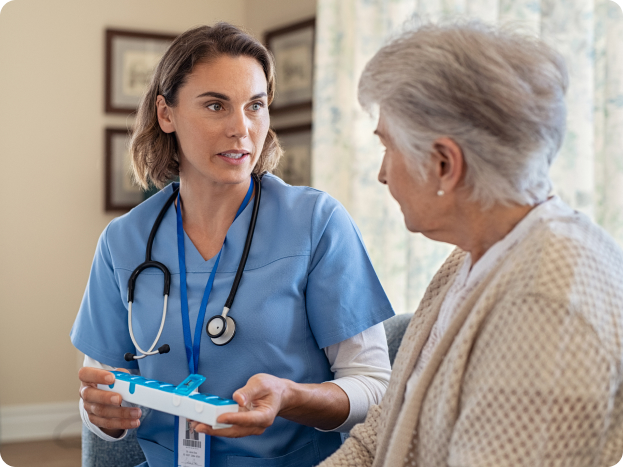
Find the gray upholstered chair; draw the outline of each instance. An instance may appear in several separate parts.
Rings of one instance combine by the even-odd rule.
[[[99,438],[83,426],[82,435],[82,467],[135,467],[146,460],[137,442],[135,430],[130,430],[126,439],[116,442],[108,442]],[[394,316],[384,322],[385,331],[388,343],[388,347],[391,365],[394,360],[402,338],[412,314]]]
[[[393,366],[394,360],[401,343],[402,338],[413,315],[413,313],[408,314],[400,314],[388,319],[383,323],[385,330],[388,346],[388,351],[391,365]]]
[[[82,434],[82,467],[134,467],[145,461],[145,457],[136,439],[136,430],[130,430],[127,437],[122,440],[115,442],[108,442],[103,440],[94,434],[83,425]]]

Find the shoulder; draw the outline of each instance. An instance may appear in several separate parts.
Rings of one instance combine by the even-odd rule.
[[[173,183],[165,187],[161,190],[132,209],[127,213],[112,220],[109,225],[109,230],[116,231],[131,228],[133,229],[147,221],[152,220],[148,227],[150,228],[158,214],[173,192]]]
[[[159,213],[169,198],[173,191],[173,186],[169,185],[141,203],[127,213],[112,220],[105,229],[100,237],[99,244],[108,248],[111,256],[125,256],[129,251],[140,250],[139,256],[143,256],[146,242],[152,227]]]
[[[273,174],[267,173],[262,177],[262,202],[264,202],[264,196],[269,197],[269,203],[277,205],[286,211],[299,214],[306,213],[312,214],[316,212],[329,214],[335,210],[344,209],[338,201],[325,192],[312,187],[302,186],[292,186],[287,184],[281,179]]]
[[[543,313],[555,313],[556,309],[564,316],[580,320],[605,345],[615,342],[614,336],[623,332],[623,252],[610,235],[584,215],[564,205],[559,212],[545,220],[530,233],[507,260],[502,272],[495,281],[500,286],[497,290],[506,292],[510,298],[533,297],[545,305]]]
[[[262,215],[268,221],[274,224],[287,226],[290,232],[303,231],[312,233],[312,237],[321,236],[329,224],[339,229],[347,228],[351,229],[355,226],[350,216],[340,202],[325,192],[311,187],[289,185],[273,174],[264,174],[262,181]]]
[[[623,252],[610,235],[583,214],[573,210],[562,203],[560,212],[545,220],[520,245],[520,254],[525,260],[525,267],[533,271],[535,281],[534,285],[539,293],[559,293],[565,298],[572,290],[574,294],[588,292],[587,287],[601,285],[619,289],[623,289]]]

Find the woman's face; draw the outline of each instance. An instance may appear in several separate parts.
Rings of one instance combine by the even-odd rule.
[[[247,181],[262,151],[269,127],[269,118],[267,98],[267,81],[261,65],[257,60],[246,56],[221,56],[206,63],[197,64],[185,83],[178,91],[178,101],[175,107],[167,107],[169,120],[158,119],[164,132],[175,131],[179,149],[180,167],[180,178],[189,181],[193,179],[219,184],[235,184]],[[159,96],[159,118],[161,111],[163,98]]]
[[[436,227],[436,220],[438,216],[435,207],[437,203],[437,182],[433,173],[429,173],[425,182],[407,158],[396,146],[392,140],[390,130],[381,110],[376,132],[385,148],[385,152],[378,176],[380,182],[387,185],[391,194],[399,204],[403,213],[407,229],[413,232],[420,232],[426,234]]]

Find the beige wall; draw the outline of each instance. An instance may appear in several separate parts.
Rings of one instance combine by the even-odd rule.
[[[111,27],[177,33],[197,24],[223,20],[242,25],[260,37],[264,30],[315,15],[315,0],[185,0],[179,3],[168,0],[115,0],[97,1],[75,0],[14,0],[4,7],[0,15],[0,166],[4,175],[0,188],[3,202],[0,213],[0,405],[7,406],[72,400],[77,397],[78,356],[68,336],[82,297],[99,233],[114,216],[103,213],[103,133],[106,126],[126,126],[126,118],[106,115],[103,110],[103,70],[104,28]]]
[[[316,12],[317,0],[246,0],[245,5],[245,26],[248,31],[263,41],[264,32],[267,30],[278,28],[300,20],[304,20],[315,16]]]

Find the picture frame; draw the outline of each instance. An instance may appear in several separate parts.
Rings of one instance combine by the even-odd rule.
[[[105,111],[109,113],[118,113],[127,114],[135,112],[153,74],[154,69],[162,56],[177,35],[141,32],[116,29],[106,29],[105,70]]]
[[[312,167],[311,160],[312,123],[274,129],[275,133],[276,132],[284,153],[276,170],[276,175],[280,176],[285,182],[291,185],[306,186],[311,186],[311,171]]]
[[[133,182],[131,174],[131,165],[129,149],[129,145],[131,134],[129,130],[122,128],[105,128],[105,212],[118,211],[129,211],[147,198],[149,195]]]
[[[271,105],[271,113],[277,113],[287,111],[311,109],[313,94],[313,76],[315,29],[315,18],[313,18],[284,27],[268,31],[265,35],[265,44],[272,53],[275,59],[275,69],[277,85],[275,97]]]

